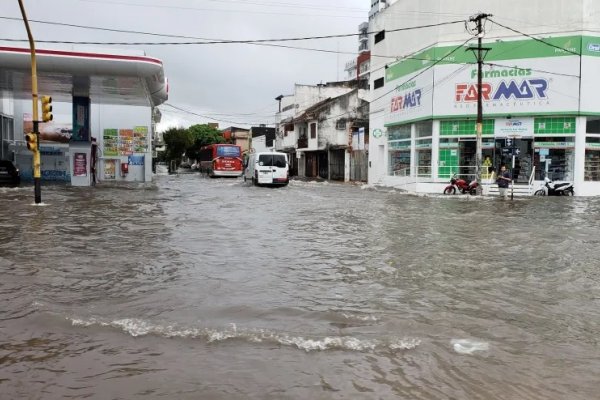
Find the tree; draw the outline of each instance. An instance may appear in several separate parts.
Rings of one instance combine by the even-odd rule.
[[[188,129],[176,128],[169,128],[163,135],[166,148],[165,156],[170,166],[173,159],[178,167],[181,163],[182,159],[187,149],[193,145],[194,139],[192,135]]]
[[[197,160],[199,157],[199,152],[200,148],[207,145],[226,142],[219,130],[206,124],[197,124],[188,128],[193,141],[193,143],[186,150],[186,154],[190,159]]]

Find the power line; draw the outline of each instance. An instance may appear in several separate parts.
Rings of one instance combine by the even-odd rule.
[[[363,33],[352,33],[350,34],[340,34],[302,37],[284,38],[264,39],[242,40],[208,40],[188,42],[103,42],[81,41],[45,40],[36,40],[36,42],[43,43],[77,44],[94,45],[110,45],[133,46],[176,45],[199,45],[222,44],[249,44],[258,43],[281,42],[332,39],[336,38],[353,37],[363,35]],[[465,21],[449,21],[440,23],[417,26],[401,28],[385,31],[389,33],[429,28],[460,23]],[[21,42],[27,40],[21,39],[0,39],[1,40],[13,42]],[[66,26],[75,26],[71,24],[63,24]],[[373,34],[378,32],[367,32],[367,34]],[[107,30],[110,28],[100,28],[99,29]],[[163,37],[168,35],[159,35]],[[143,32],[135,32],[140,34]]]
[[[474,39],[470,38],[456,47],[454,49],[437,60],[417,74],[411,77],[402,83],[394,86],[395,87],[391,90],[365,104],[356,108],[356,111],[366,106],[369,106],[379,100],[393,92],[398,88],[406,84],[420,76],[431,69],[444,60],[466,45],[470,41]],[[325,120],[336,119],[343,116],[352,113],[349,111],[335,116],[326,118]],[[453,74],[461,71],[466,66],[462,66],[459,70],[454,72]],[[368,113],[368,115],[376,113],[373,111]]]
[[[505,29],[509,30],[513,32],[529,38],[553,48],[561,50],[565,52],[570,53],[577,56],[580,56],[580,54],[569,49],[568,49],[555,45],[544,40],[525,33],[515,29],[499,23],[495,20],[489,19],[491,22]]]
[[[484,65],[494,66],[502,68],[521,69],[527,69],[532,71],[537,72],[553,75],[568,77],[580,78],[580,76],[571,74],[561,73],[548,71],[526,67],[520,67],[516,65],[511,66],[509,65],[505,65],[501,64],[484,62]]]
[[[185,113],[188,114],[197,116],[203,118],[215,121],[230,123],[236,124],[251,125],[256,125],[263,124],[265,123],[251,123],[238,121],[234,121],[223,119],[214,118],[206,115],[204,115],[187,110],[173,105],[169,103],[163,103],[164,106],[167,106]],[[274,125],[274,123],[268,123],[270,124],[264,124],[266,125]],[[164,110],[167,111],[168,113],[168,110]]]
[[[91,26],[80,25],[60,22],[37,20],[30,19],[29,22],[33,23],[67,27],[103,31],[119,33],[123,33],[175,38],[188,39],[211,41],[218,41],[222,39],[209,38],[193,36],[159,33],[143,31],[129,30]],[[337,54],[344,54],[357,56],[362,53],[303,47],[268,43],[246,43],[253,45],[271,47],[276,47],[290,49]],[[421,61],[428,61],[430,59],[407,56],[393,56],[379,55],[371,53],[371,58],[382,58],[395,59],[396,61],[409,59]],[[22,22],[22,18],[18,17],[10,17],[0,16],[0,19],[11,20]],[[25,39],[21,40],[13,39],[8,39],[10,41],[26,41]],[[428,46],[421,49],[424,50],[432,46]],[[420,51],[418,51],[411,54],[416,54]],[[7,40],[7,39],[0,39],[1,40]]]

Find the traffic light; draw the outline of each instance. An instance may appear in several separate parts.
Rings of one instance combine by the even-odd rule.
[[[53,120],[52,109],[52,97],[50,96],[43,96],[41,97],[42,109],[42,118],[43,122],[48,122]]]
[[[26,141],[28,150],[33,151],[31,152],[36,152],[38,151],[37,140],[37,135],[34,133],[27,133],[25,136]]]

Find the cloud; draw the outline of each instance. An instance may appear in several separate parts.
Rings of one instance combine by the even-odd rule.
[[[182,0],[169,2],[130,0],[55,0],[51,2],[40,0],[26,2],[29,18],[85,25],[199,37],[227,39],[283,38],[357,32],[358,24],[367,19],[368,7],[364,0],[339,0],[326,3],[307,3],[299,1],[257,0],[246,2],[231,0]],[[170,87],[169,102],[204,115],[216,113],[232,115],[215,117],[236,121],[252,123],[271,122],[277,109],[276,95],[292,93],[295,82],[313,84],[344,78],[343,66],[352,56],[321,53],[253,45],[224,44],[220,45],[172,46],[136,46],[132,48],[144,50],[147,55],[162,59]],[[57,40],[118,41],[176,41],[177,39],[32,24],[34,35],[38,38]],[[288,43],[297,46],[354,52],[357,48],[357,37]],[[4,21],[0,26],[0,37],[26,38],[22,22]],[[183,123],[200,122],[201,118],[177,114],[162,106],[164,120]],[[3,16],[21,16],[16,1],[3,7]],[[253,115],[239,115],[257,112]]]

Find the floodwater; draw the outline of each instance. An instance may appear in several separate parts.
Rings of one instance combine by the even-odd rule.
[[[33,207],[33,188],[0,189],[0,398],[185,399],[597,399],[600,382],[600,199],[537,198],[508,201],[459,197],[419,197],[388,190],[338,184],[293,182],[287,187],[277,189],[249,187],[240,180],[213,180],[192,175],[158,176],[151,186],[84,189],[51,186],[43,188],[44,207]]]

